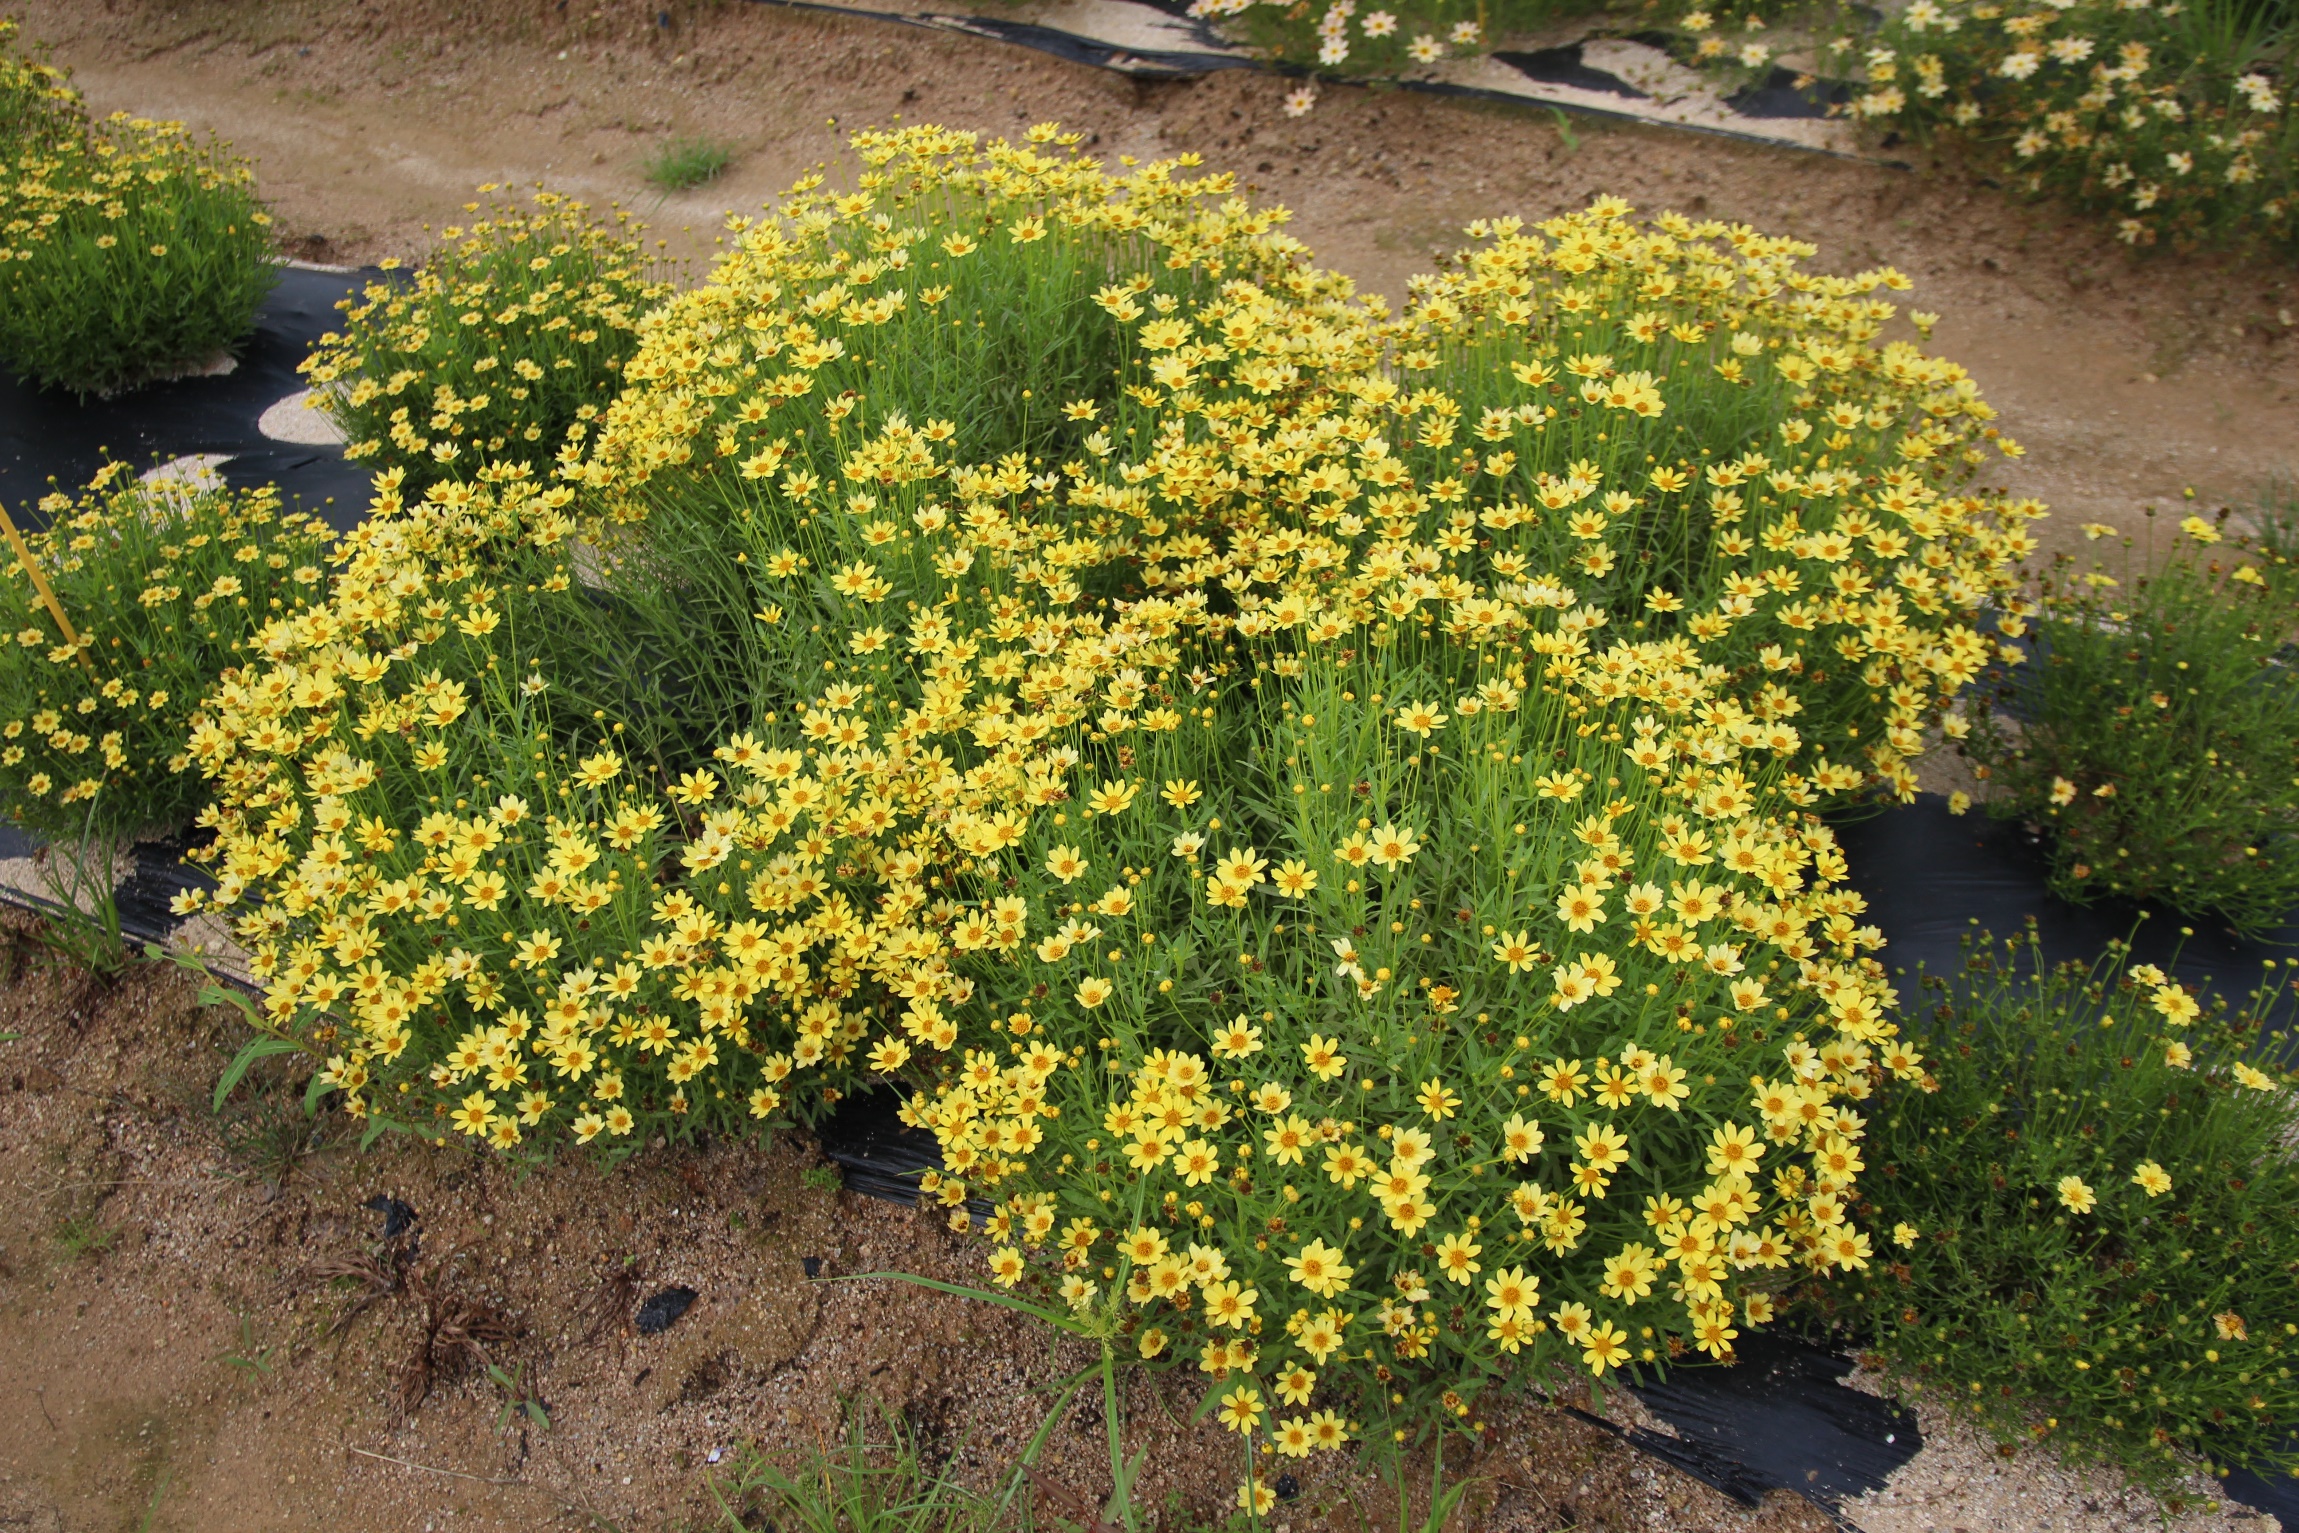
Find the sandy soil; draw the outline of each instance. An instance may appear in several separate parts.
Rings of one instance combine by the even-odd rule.
[[[0,1046],[0,1528],[453,1533],[453,1529],[726,1529],[712,1496],[747,1443],[782,1459],[838,1434],[850,1406],[895,1411],[967,1480],[984,1486],[1016,1457],[1052,1404],[1050,1385],[1085,1363],[1012,1314],[888,1281],[823,1282],[899,1267],[952,1280],[978,1279],[979,1248],[928,1215],[839,1191],[805,1141],[656,1149],[612,1170],[578,1157],[538,1166],[387,1144],[361,1155],[340,1123],[307,1123],[294,1080],[260,1077],[215,1114],[211,1087],[241,1035],[229,1013],[199,1010],[186,975],[146,964],[112,987],[44,962],[24,917],[0,913],[0,1034],[23,1035]],[[1754,1514],[1562,1414],[1525,1409],[1493,1415],[1487,1449],[1465,1471],[1481,1481],[1467,1526],[1492,1533],[1672,1525],[1683,1533],[1825,1533],[1829,1519],[1785,1493]],[[1196,1389],[1139,1378],[1126,1401],[1130,1447],[1151,1449],[1142,1498],[1162,1533],[1218,1524],[1238,1478],[1234,1437],[1187,1423]],[[1337,1457],[1295,1467],[1302,1489],[1273,1522],[1285,1533],[1395,1526],[1394,1498]],[[1071,1406],[1040,1460],[1052,1485],[1097,1498],[1108,1490],[1099,1401]],[[548,1427],[504,1413],[511,1394],[453,1341],[459,1329],[548,1413]],[[697,1292],[691,1309],[658,1335],[633,1325],[645,1300],[674,1285]],[[383,1238],[386,1198],[415,1214],[407,1234]]]
[[[1394,293],[1479,214],[1549,215],[1605,191],[1811,240],[1829,269],[1890,262],[1916,279],[1910,305],[1943,313],[1937,344],[1972,369],[2030,455],[2000,477],[2056,507],[2047,537],[2070,543],[2083,520],[2137,525],[2141,506],[2174,504],[2189,487],[2207,502],[2246,503],[2267,475],[2299,469],[2299,283],[2290,268],[2123,249],[2097,227],[1974,180],[1703,138],[1364,87],[1331,87],[1309,117],[1284,118],[1278,81],[1239,72],[1150,85],[976,39],[728,0],[271,0],[23,0],[29,33],[50,38],[96,104],[212,126],[254,158],[294,249],[314,259],[360,260],[422,250],[425,226],[453,220],[476,182],[538,180],[642,208],[677,252],[702,256],[722,209],[752,208],[835,151],[852,128],[904,116],[1002,133],[1051,118],[1087,132],[1098,154],[1196,152],[1295,209],[1295,233],[1368,288]],[[670,138],[698,134],[729,144],[738,156],[726,176],[699,191],[664,199],[643,181],[643,160]]]

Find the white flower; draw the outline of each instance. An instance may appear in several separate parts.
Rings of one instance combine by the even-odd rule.
[[[2004,77],[2016,80],[2025,80],[2036,72],[2042,61],[2042,55],[2037,51],[2023,50],[2008,54],[2001,62],[1997,72]]]
[[[1374,38],[1387,37],[1397,30],[1398,20],[1393,13],[1383,10],[1370,13],[1364,18],[1362,25],[1365,35]]]
[[[1349,52],[1349,44],[1345,38],[1337,36],[1328,36],[1321,44],[1318,54],[1318,61],[1321,65],[1332,66],[1338,65],[1345,61]]]
[[[1464,20],[1454,24],[1450,33],[1450,41],[1457,46],[1469,46],[1479,42],[1481,29],[1474,20]]]
[[[2245,98],[2248,105],[2256,112],[2271,113],[2279,109],[2280,101],[2270,81],[2260,74],[2254,73],[2240,78],[2236,85],[2237,92]]]
[[[1284,99],[1284,110],[1289,117],[1300,117],[1306,115],[1312,108],[1316,100],[1316,92],[1313,86],[1302,85],[1289,92]]]
[[[2189,173],[2193,167],[2193,155],[2186,151],[2167,152],[2166,163],[2173,173],[2183,175]]]
[[[1752,68],[1759,67],[1768,61],[1771,56],[1769,46],[1760,42],[1750,41],[1742,45],[1738,51],[1738,58],[1743,65]]]
[[[2091,39],[2080,37],[2064,37],[2054,40],[2049,46],[2050,55],[2060,63],[2077,63],[2090,56],[2095,46]]]
[[[1434,62],[1442,56],[1442,48],[1433,34],[1423,33],[1416,36],[1407,51],[1412,58],[1423,63]]]

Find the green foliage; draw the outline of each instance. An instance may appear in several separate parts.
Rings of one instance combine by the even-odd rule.
[[[646,162],[644,174],[650,182],[668,192],[687,191],[716,179],[732,162],[732,151],[711,138],[678,138],[666,144]]]
[[[2039,586],[2036,662],[2013,676],[1980,711],[1968,749],[1994,787],[1990,812],[2039,821],[2050,830],[2053,890],[2079,902],[2110,893],[2192,914],[2216,914],[2245,932],[2272,929],[2299,903],[2299,682],[2288,641],[2298,612],[2299,573],[2271,550],[2222,539],[2214,526],[2191,516],[2171,557],[2153,574],[2137,572],[2128,539],[2122,578],[2094,569],[2078,574],[2067,556]]]
[[[2299,1418],[2299,1293],[2291,1279],[2299,1267],[2299,1172],[2289,1147],[2291,1074],[2258,1069],[2263,1047],[2288,1048],[2299,970],[2273,964],[2241,1010],[2216,1001],[2206,1012],[2158,971],[2113,953],[2097,967],[2062,966],[2045,973],[2033,940],[1971,950],[1963,976],[1923,979],[1924,1011],[1909,1026],[1932,1071],[1922,1088],[1893,1088],[1870,1113],[1862,1188],[1877,1227],[1897,1232],[1870,1270],[1829,1285],[1838,1317],[1864,1326],[1895,1371],[2008,1435],[2050,1436],[2075,1455],[2108,1457],[2159,1488],[2184,1472],[2189,1454],[2261,1468],[2291,1467],[2290,1435]]]
[[[744,1448],[706,1482],[725,1530],[771,1526],[797,1533],[984,1533],[1027,1526],[1028,1495],[993,1498],[965,1488],[949,1474],[945,1463],[932,1463],[918,1433],[891,1410],[878,1417],[865,1402],[850,1406],[842,1435],[832,1444],[821,1445],[788,1469],[753,1446]]]
[[[2299,563],[2299,480],[2286,475],[2274,475],[2259,488],[2251,515],[2255,538],[2261,548],[2286,564]]]
[[[321,589],[321,561],[331,535],[314,517],[281,512],[276,491],[188,490],[142,485],[113,463],[77,501],[58,492],[40,504],[52,527],[25,540],[73,631],[69,643],[21,560],[8,556],[0,574],[0,813],[46,837],[109,843],[186,823],[207,799],[206,785],[186,765],[193,709],[264,623],[299,608]]]
[[[48,62],[45,49],[37,46],[27,51],[18,42],[19,22],[0,17],[0,157],[10,156],[23,147],[49,143],[87,131],[85,102],[70,84],[68,72]]]
[[[108,1254],[118,1242],[118,1232],[101,1225],[94,1213],[68,1215],[59,1221],[54,1231],[54,1237],[66,1256],[75,1261]]]
[[[2118,237],[2131,244],[2267,244],[2290,249],[2299,230],[2299,117],[2289,87],[2295,39],[2293,6],[2269,0],[2081,0],[2039,8],[1990,0],[1929,0],[1878,9],[1830,0],[1772,0],[1745,7],[1716,7],[1703,2],[1681,13],[1677,25],[1697,38],[1696,54],[1729,70],[1760,76],[1775,68],[1783,34],[1800,43],[1822,38],[1823,74],[1863,81],[1849,114],[1882,129],[1961,141],[2026,192],[2049,192],[2114,219]]]
[[[484,463],[546,466],[572,424],[597,414],[615,394],[643,313],[671,290],[649,267],[637,238],[642,229],[624,212],[601,220],[583,203],[538,189],[527,207],[498,201],[471,225],[442,229],[443,246],[412,277],[369,284],[360,298],[344,300],[345,328],[326,337],[300,368],[320,390],[318,404],[352,439],[346,456],[401,473],[411,492]]]
[[[17,145],[0,163],[0,363],[44,386],[86,395],[114,393],[215,355],[246,336],[277,273],[270,261],[270,218],[254,194],[252,169],[214,141],[196,142],[181,125],[115,115],[90,129]]]

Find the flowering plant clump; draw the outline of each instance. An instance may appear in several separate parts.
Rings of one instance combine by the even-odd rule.
[[[596,414],[615,393],[640,314],[667,294],[670,286],[649,269],[632,216],[617,209],[610,221],[596,217],[584,203],[538,189],[529,206],[466,204],[476,220],[440,231],[445,243],[411,278],[370,283],[359,298],[343,300],[344,329],[327,335],[300,368],[319,388],[318,404],[351,438],[346,456],[403,471],[412,490],[480,464],[517,459],[546,464],[573,423]]]
[[[2112,954],[2096,968],[2045,965],[2030,942],[1972,952],[1963,977],[1922,981],[1938,1003],[1913,1028],[1930,1061],[1919,1090],[1896,1086],[1871,1108],[1864,1192],[1883,1250],[1855,1281],[1830,1285],[1822,1299],[1861,1329],[1901,1375],[2014,1436],[2053,1437],[2081,1454],[2113,1457],[2148,1484],[2170,1486],[2201,1457],[2273,1473],[2295,1467],[2290,1433],[2299,1408],[2291,1360],[2299,1353],[2299,1236],[2290,1219],[2299,1184],[2288,1141],[2291,1076],[2262,1047],[2289,1034],[2299,978],[2274,961],[2242,1008],[2203,1001],[2155,967]]]
[[[272,666],[219,688],[194,747],[219,786],[216,895],[267,979],[266,1025],[319,1056],[350,1111],[512,1148],[810,1115],[860,1085],[893,1084],[944,1151],[924,1189],[953,1209],[991,1202],[990,1289],[1146,1366],[1202,1369],[1225,1422],[1287,1456],[1467,1415],[1485,1384],[1558,1361],[1602,1373],[1730,1347],[1797,1271],[1859,1270],[1873,1246],[1854,1220],[1864,1100],[1887,1074],[1919,1074],[1820,805],[1905,787],[1922,729],[1998,646],[1970,626],[2037,510],[1961,487],[1990,428],[1967,379],[1912,347],[1877,343],[1892,275],[1810,277],[1796,248],[1714,225],[1636,223],[1610,201],[1532,232],[1509,224],[1397,314],[1351,290],[1190,157],[1108,173],[1049,125],[1018,146],[925,127],[859,137],[855,192],[803,182],[771,221],[741,221],[711,281],[649,317],[615,404],[571,433],[551,481],[517,461],[413,494],[386,475],[376,519],[343,541],[332,601],[260,636]],[[660,690],[601,691],[594,624],[661,653]]]
[[[21,26],[14,19],[0,18],[0,156],[11,155],[26,145],[41,144],[86,131],[87,113],[83,98],[72,85],[67,71],[48,62],[43,49],[26,50],[17,42]]]
[[[41,384],[82,394],[115,392],[214,355],[244,338],[277,274],[270,261],[270,218],[254,195],[252,169],[215,142],[197,143],[182,126],[116,115],[87,130],[17,145],[0,164],[0,362]]]
[[[2289,18],[2287,8],[2223,0],[2053,0],[2036,7],[1991,0],[1915,0],[1885,12],[1759,6],[1734,14],[1703,5],[1682,16],[1701,57],[1740,67],[1770,68],[1779,22],[1826,37],[1827,71],[1857,78],[1849,114],[1881,128],[1963,137],[2035,192],[2049,190],[2109,215],[2126,243],[2264,240],[2287,246],[2299,224],[2299,120],[2288,91]]]
[[[241,645],[263,625],[323,594],[321,558],[331,534],[315,519],[280,511],[276,492],[190,491],[140,486],[116,463],[107,466],[79,499],[55,493],[40,503],[51,529],[26,538],[27,548],[70,628],[69,639],[21,559],[9,557],[0,576],[0,619],[8,639],[0,654],[0,802],[8,818],[47,837],[110,840],[183,825],[208,795],[188,756],[189,720],[199,701],[240,658]]]
[[[1529,24],[1554,13],[1554,6],[1504,6],[1496,16],[1490,6],[1454,0],[1393,0],[1363,10],[1358,0],[1329,0],[1321,7],[1273,0],[1191,0],[1190,16],[1217,21],[1236,18],[1231,24],[1252,44],[1287,61],[1345,74],[1395,74],[1424,69],[1449,57],[1477,53],[1489,46],[1488,21],[1505,26],[1511,20]],[[1306,87],[1298,108],[1289,103],[1288,110],[1300,116],[1314,99],[1314,91]]]
[[[1989,812],[2038,822],[2049,830],[2052,886],[2078,903],[2109,894],[2222,918],[2242,931],[2271,932],[2299,905],[2299,685],[2290,641],[2299,624],[2299,574],[2283,556],[2191,515],[2168,559],[2151,572],[2133,564],[2130,538],[2121,578],[2096,567],[2077,574],[2068,555],[2038,584],[2037,658],[1984,696],[1967,750],[1990,787]],[[2112,531],[2096,524],[2086,529],[2095,539]]]

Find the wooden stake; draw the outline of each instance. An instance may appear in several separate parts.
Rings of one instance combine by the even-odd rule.
[[[95,669],[52,589],[40,569],[4,504],[0,504],[0,527],[60,630],[66,643],[72,646],[77,657],[92,679],[96,676]]]

